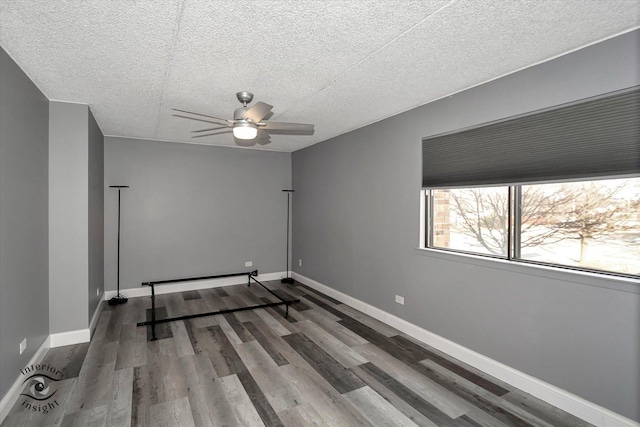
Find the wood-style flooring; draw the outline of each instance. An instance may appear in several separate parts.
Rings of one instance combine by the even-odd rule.
[[[135,325],[149,316],[150,298],[132,298],[125,305],[105,308],[99,318],[91,343],[50,349],[43,361],[63,371],[63,379],[55,384],[57,406],[46,414],[25,409],[21,396],[1,426],[303,426],[310,425],[345,426],[584,426],[588,424],[568,414],[417,341],[379,321],[299,283],[288,285],[275,281],[264,283],[284,297],[302,300],[291,308],[288,319],[280,307],[198,318],[158,325],[158,341],[151,341],[149,328]],[[160,295],[156,298],[159,318],[258,304],[275,298],[255,284]]]

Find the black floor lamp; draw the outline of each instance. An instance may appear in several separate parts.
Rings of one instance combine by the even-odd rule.
[[[110,186],[110,188],[118,188],[118,211],[117,234],[117,291],[116,296],[112,297],[108,302],[109,305],[116,305],[125,303],[129,300],[120,293],[120,233],[120,220],[121,192],[121,188],[129,188],[129,186],[120,186],[116,185],[114,186]]]
[[[288,277],[281,279],[282,283],[294,284],[294,279],[289,276],[289,240],[290,218],[290,196],[295,190],[281,190],[287,193],[287,231],[286,236],[287,234],[286,245],[286,258],[287,268],[286,273]]]

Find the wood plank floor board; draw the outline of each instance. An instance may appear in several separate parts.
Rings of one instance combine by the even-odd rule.
[[[256,382],[265,395],[270,404],[277,413],[293,408],[305,403],[305,401],[299,389],[290,381],[286,377],[282,371],[277,368],[252,368],[249,371]]]
[[[179,316],[184,314],[188,314],[185,302],[180,292],[176,293],[170,294],[164,294],[156,295],[156,300],[155,302],[156,308],[164,307],[166,317],[172,317]],[[156,312],[156,316],[158,315]]]
[[[290,301],[294,300],[298,298],[285,290],[280,288],[281,289],[275,289],[272,291],[282,299],[286,301]],[[310,307],[302,301],[293,304],[292,307],[296,309],[296,311],[304,311],[310,309]]]
[[[202,391],[206,399],[214,426],[242,426],[237,417],[231,402],[229,400],[222,383],[219,379],[211,380],[201,382]]]
[[[306,294],[306,292],[298,287],[294,284],[283,283],[280,281],[269,281],[264,283],[268,288],[272,289],[278,289],[283,290],[289,294],[297,298],[301,296]]]
[[[417,425],[401,412],[369,387],[367,386],[344,394],[346,398],[352,402],[354,407],[374,425],[379,426],[400,426],[409,427]]]
[[[501,422],[490,415],[481,409],[475,408],[464,416],[468,417],[472,421],[481,426],[492,427],[507,427],[507,424]]]
[[[378,381],[374,375],[364,370],[359,366],[350,369],[360,378],[373,390],[381,396],[396,408],[414,423],[420,426],[429,427],[437,427],[436,424],[419,411],[393,392],[379,381]]]
[[[202,377],[206,382],[207,372],[200,367],[200,363],[198,359],[194,354],[190,356],[184,356],[180,358],[183,373],[185,377],[185,382],[188,392],[188,398],[192,416],[195,426],[213,426],[214,422],[212,416],[207,397],[203,390],[201,379]],[[212,372],[209,372],[209,380],[213,380],[214,376]]]
[[[375,330],[379,333],[388,337],[399,335],[400,331],[356,309],[345,304],[335,305],[337,310],[347,315],[351,318]]]
[[[199,292],[198,290],[194,290],[190,291],[185,291],[181,293],[184,300],[187,301],[197,299],[202,299],[202,297]]]
[[[238,376],[234,374],[219,379],[218,381],[221,383],[228,400],[241,426],[265,426],[256,407],[252,404],[251,400]]]
[[[354,349],[385,373],[401,383],[407,388],[417,395],[437,408],[451,418],[457,418],[467,413],[473,409],[473,405],[463,399],[437,383],[432,381],[428,378],[421,375],[414,369],[394,357],[371,344],[367,344],[362,346],[354,347]]]
[[[329,355],[346,368],[349,368],[369,361],[357,352],[346,345],[322,328],[313,322],[306,320],[298,323],[298,327],[307,337],[321,348],[326,351]]]
[[[146,364],[147,360],[147,343],[145,337],[143,337],[143,341],[135,340],[131,339],[120,342],[116,359],[115,370],[130,368]]]
[[[24,408],[20,399],[11,410],[1,426],[22,427],[74,425],[123,426],[189,425],[200,426],[231,426],[264,425],[303,426],[310,425],[345,426],[396,425],[488,427],[532,426],[539,427],[588,427],[586,423],[386,325],[322,293],[301,285],[270,281],[264,283],[282,297],[299,299],[304,303],[290,307],[290,318],[285,320],[283,306],[203,317],[157,325],[159,340],[149,341],[150,327],[137,327],[136,322],[149,318],[150,297],[130,298],[127,304],[103,307],[90,343],[50,349],[43,360],[63,371],[64,378],[56,383],[55,407],[48,414],[34,413]],[[246,284],[158,295],[156,301],[158,308],[157,318],[205,312],[278,300],[271,293],[255,283],[250,286]]]
[[[125,427],[130,425],[131,421],[132,384],[134,377],[133,368],[126,368],[114,372],[111,390],[107,402],[107,411],[105,425],[111,427]]]
[[[19,397],[15,405],[10,410],[6,418],[2,423],[2,427],[19,427],[42,426],[60,426],[66,413],[66,402],[70,399],[78,377],[74,377],[55,383],[56,393],[52,401],[47,401],[46,410],[47,414],[40,411],[34,411],[27,405],[36,405],[40,404],[36,400]],[[54,407],[50,409],[49,404],[50,402]]]
[[[260,329],[266,331],[268,327],[260,320],[256,321],[250,321],[243,324],[251,334],[279,367],[289,363],[287,359],[279,352],[272,342]]]
[[[191,344],[190,338],[185,325],[184,321],[178,321],[170,323],[172,332],[173,338],[174,343],[176,347],[176,353],[178,357],[194,355],[194,350]]]
[[[410,365],[425,359],[433,360],[435,362],[497,395],[505,394],[508,391],[494,383],[435,353],[399,335],[389,337],[376,331],[376,330],[357,321],[352,318],[345,318],[339,322],[356,333],[362,336],[376,346],[391,354],[396,358]]]
[[[207,303],[204,299],[200,298],[198,299],[191,299],[184,301],[184,311],[179,315],[186,314],[190,315],[193,314],[198,314],[207,313],[211,312]]]
[[[305,402],[311,405],[328,425],[333,426],[371,426],[372,424],[357,411],[350,402],[339,393],[317,372],[310,368],[297,365],[293,363],[279,368],[300,391],[304,397]]]
[[[327,295],[308,286],[296,281],[293,285],[303,290],[308,295],[312,295],[316,297],[319,297],[327,301],[332,304],[340,305],[343,303]]]
[[[331,427],[310,405],[300,405],[295,407],[278,412],[279,417],[283,423],[285,427],[315,426]]]
[[[153,390],[151,404],[166,402],[188,396],[188,392],[181,366],[181,362],[176,356],[161,356],[156,360],[146,365],[148,369],[149,384]]]
[[[334,315],[339,319],[343,319],[346,314],[339,310],[332,304],[321,300],[317,295],[307,294],[305,297],[306,300],[308,300],[317,306]]]
[[[150,409],[150,425],[161,427],[173,427],[177,426],[184,427],[195,427],[188,398],[186,397],[160,403],[152,406]]]
[[[531,424],[501,407],[501,398],[470,382],[465,383],[465,379],[461,377],[456,378],[454,373],[448,371],[440,365],[430,360],[413,365],[414,369],[426,377],[448,389],[475,406],[481,409],[493,417],[508,425],[517,426],[529,426]]]
[[[173,339],[169,338],[167,339],[157,340],[155,341],[147,342],[147,353],[148,363],[157,362],[166,357],[172,357],[177,358],[177,348]]]
[[[206,328],[214,345],[210,347],[208,353],[215,371],[220,378],[246,371],[247,369],[227,336],[220,326],[214,326]]]
[[[499,395],[506,394],[505,391],[508,392],[518,390],[509,384],[459,360],[452,356],[444,352],[430,346],[419,340],[404,333],[400,333],[399,335],[406,339],[436,355],[447,360],[452,363],[459,366],[488,381],[500,387],[503,390],[490,391],[494,394]]]
[[[150,385],[148,382],[148,371],[145,366],[142,366],[133,368],[132,400],[131,401],[131,427],[143,426],[147,426],[149,422],[149,408],[151,404],[151,400],[150,396],[151,392],[149,389]]]
[[[209,289],[207,290],[201,290],[201,295],[203,300],[207,306],[209,310],[207,311],[215,311],[224,309],[228,308],[222,297],[217,294],[216,289]],[[225,291],[225,296],[229,296],[228,295]],[[207,319],[205,318],[199,318],[202,319]],[[214,318],[216,316],[211,316]]]
[[[321,327],[335,337],[345,344],[350,347],[368,343],[368,341],[336,321],[341,319],[334,320],[334,316],[321,309],[313,309],[305,312],[305,317],[310,321]]]
[[[71,345],[49,349],[41,364],[48,364],[62,372],[60,379],[68,379],[77,377],[83,364],[89,348],[89,342],[76,345]]]
[[[255,408],[265,426],[284,426],[266,397],[264,393],[255,380],[249,371],[246,371],[236,374],[249,398],[253,407]]]
[[[229,296],[229,295],[224,289],[220,288],[216,288],[215,291],[218,296],[223,297]]]
[[[238,335],[231,325],[229,323],[226,317],[222,316],[218,316],[217,323],[218,321],[218,326],[224,333],[227,337],[229,341],[235,345],[243,343],[243,341]]]
[[[470,381],[496,395],[502,396],[510,391],[480,376],[461,366],[461,363],[456,363],[433,352],[428,350],[424,347],[416,344],[401,335],[391,337],[391,340],[401,348],[405,349],[406,353],[412,352],[419,360],[410,360],[414,363],[423,359],[429,359],[449,370]]]
[[[120,331],[124,314],[124,311],[115,309],[115,306],[106,306],[111,312],[103,340],[107,342],[117,341],[120,336]]]
[[[249,342],[243,343],[234,347],[240,358],[248,370],[249,369],[274,369],[278,366],[272,358],[257,341],[253,341]]]
[[[243,288],[243,292],[237,294],[236,296],[240,299],[247,305],[255,305],[261,303],[260,297],[265,295],[264,294],[258,295],[255,293],[253,288],[257,285],[254,285]]]
[[[146,332],[144,327],[138,327],[135,321],[130,321],[132,322],[122,324],[120,336],[118,342],[121,343],[128,341],[138,341],[142,342],[146,340]]]
[[[514,405],[519,406],[525,411],[534,415],[538,418],[545,421],[551,425],[563,427],[586,427],[590,425],[582,420],[572,415],[560,410],[545,402],[541,401],[526,393],[520,391],[516,392],[511,392],[501,397],[505,400]]]
[[[277,313],[280,318],[290,323],[294,323],[300,320],[303,320],[303,318],[291,305],[289,308],[287,317],[286,312],[286,308],[283,304],[282,306],[277,306],[269,307],[268,310],[272,310]],[[262,297],[261,299],[263,303],[267,303],[280,302],[278,299],[272,296]]]
[[[107,331],[107,325],[109,324],[110,318],[114,310],[110,310],[111,306],[106,305],[100,315],[96,323],[95,329],[92,335],[91,339],[97,341],[101,342],[105,340],[105,335]]]
[[[253,296],[251,292],[246,289],[242,292],[224,299],[226,301],[228,308],[238,308],[259,305],[261,302],[258,298],[256,303]],[[233,313],[240,323],[254,320],[258,317],[251,309],[246,311],[241,311]]]
[[[244,343],[256,340],[253,336],[239,320],[234,313],[228,313],[223,315],[222,315],[227,321],[238,337]]]
[[[164,339],[173,337],[169,323],[161,323],[155,325],[156,335],[156,339]],[[156,306],[156,320],[165,319],[169,317],[166,307],[160,307]],[[152,329],[151,325],[146,326],[147,332],[147,340],[151,342],[152,336]],[[151,308],[146,310],[146,321],[151,321],[152,319]]]
[[[122,325],[141,322],[145,320],[146,313],[145,310],[151,307],[150,290],[149,291],[149,296],[144,297],[130,298],[126,304],[128,309],[123,310],[122,321]],[[105,309],[109,306],[104,302],[102,303],[105,304]],[[98,328],[96,327],[95,331],[97,332]]]
[[[253,312],[269,327],[270,330],[281,336],[285,335],[289,335],[292,331],[284,326],[277,320],[273,316],[271,313],[264,309],[258,309]]]
[[[288,320],[284,317],[284,313],[275,311],[273,307],[263,309],[267,312],[286,329],[289,330],[289,333],[295,333],[299,331],[295,325],[295,319],[291,318]],[[289,321],[293,319],[293,322]]]
[[[106,425],[107,407],[106,405],[102,405],[89,409],[80,411],[73,413],[69,413],[62,419],[61,427],[103,427]]]
[[[309,299],[307,299],[306,294],[299,297],[301,301],[305,303],[306,306],[315,313],[322,313],[322,315],[329,319],[337,322],[342,319],[339,317],[326,310],[320,306],[316,304]],[[305,313],[306,318],[308,318],[308,313]]]
[[[83,368],[80,374],[77,378],[73,393],[66,406],[66,410],[67,414],[94,408],[103,405],[108,398],[111,388],[111,384],[113,377],[115,362],[113,362],[104,366],[98,367]]]
[[[310,340],[302,333],[287,335],[282,338],[295,350],[328,382],[340,393],[345,393],[357,389],[366,385],[360,379],[347,369],[341,365],[326,352],[316,344]]]
[[[363,370],[373,377],[391,391],[413,407],[438,426],[456,426],[460,425],[456,420],[450,417],[414,392],[378,367],[371,363],[358,366]]]

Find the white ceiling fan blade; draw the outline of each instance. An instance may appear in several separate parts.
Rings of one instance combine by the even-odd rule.
[[[314,133],[314,125],[312,124],[293,123],[281,122],[266,121],[258,124],[260,128],[269,131],[273,130],[276,131],[282,130],[283,131],[304,132],[307,133],[307,132]]]
[[[222,129],[225,129],[229,127],[227,126],[219,126],[221,127],[210,128],[198,130],[192,131],[192,133],[199,133],[211,131]]]
[[[176,109],[171,109],[174,111],[200,116],[214,119],[224,121],[230,123],[235,123],[235,120],[222,118],[220,117],[202,114],[201,113],[197,113],[184,110]]]
[[[259,122],[272,110],[273,106],[262,102],[258,102],[253,106],[243,113],[242,118],[245,119],[250,120],[255,123]]]
[[[208,123],[220,125],[223,125],[223,123],[214,122],[214,121],[196,118],[182,115],[173,114],[173,116],[181,118],[203,122]]]
[[[232,131],[229,129],[226,130],[212,133],[196,135],[192,136],[192,138],[196,138],[205,137],[209,136],[222,134],[227,133]]]

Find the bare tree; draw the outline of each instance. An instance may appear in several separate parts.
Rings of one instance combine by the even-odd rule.
[[[507,229],[508,207],[506,191],[500,192],[487,192],[480,189],[458,189],[450,191],[450,196],[453,203],[453,207],[459,219],[458,225],[463,233],[473,237],[486,249],[492,254],[505,255],[507,246]]]
[[[553,192],[542,186],[523,186],[521,209],[521,248],[532,247],[555,243],[567,239],[579,239],[581,244],[580,262],[584,259],[587,242],[591,239],[626,230],[625,221],[640,208],[640,199],[625,203],[615,203],[615,199],[625,184],[615,187],[593,182],[578,185],[572,184],[557,184]],[[449,191],[453,209],[458,219],[457,226],[463,234],[471,236],[491,254],[506,255],[508,243],[507,239],[508,223],[508,195],[506,190],[490,189],[458,189]]]
[[[636,214],[640,208],[640,198],[636,198],[626,202],[616,201],[620,192],[625,188],[625,183],[618,186],[603,186],[596,182],[591,182],[575,186],[563,186],[563,192],[570,193],[572,202],[564,211],[564,219],[560,220],[554,226],[563,237],[569,239],[578,239],[580,243],[580,262],[584,261],[588,244],[590,240],[629,230],[637,227],[629,222]]]

